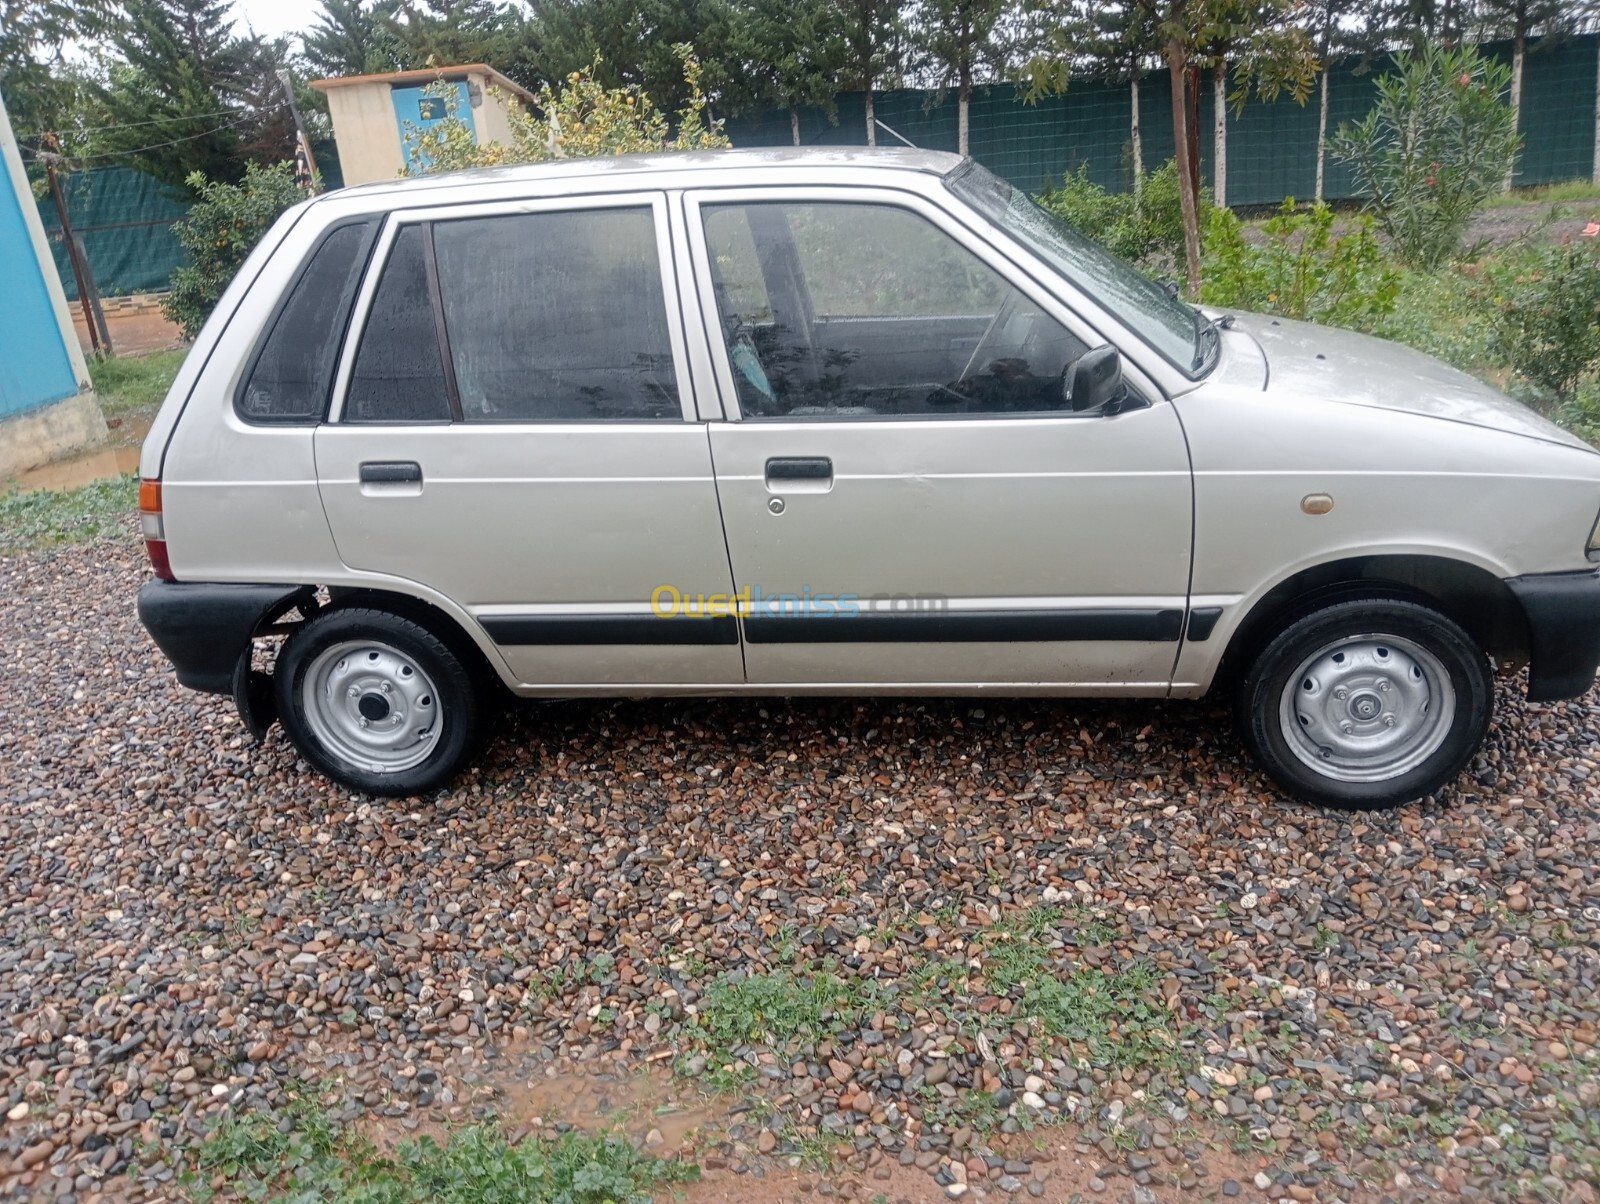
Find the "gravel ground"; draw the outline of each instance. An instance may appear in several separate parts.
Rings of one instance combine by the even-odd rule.
[[[790,1175],[785,1159],[827,1160],[817,1192],[866,1197],[917,1170],[938,1196],[1061,1199],[1050,1159],[1091,1157],[1101,1167],[1085,1189],[1109,1199],[1229,1196],[1332,1200],[1432,1194],[1593,1202],[1600,1179],[1598,700],[1530,706],[1508,688],[1482,758],[1448,797],[1386,816],[1347,816],[1286,804],[1243,758],[1224,713],[1213,705],[895,700],[648,702],[529,708],[507,719],[475,773],[441,796],[385,805],[347,794],[302,767],[278,734],[254,748],[224,701],[182,691],[135,621],[132,597],[144,571],[131,540],[0,562],[0,830],[4,837],[0,1092],[5,1097],[0,1189],[18,1195],[172,1197],[180,1154],[224,1109],[277,1108],[300,1082],[313,1084],[342,1116],[411,1133],[494,1110],[515,1117],[519,1081],[675,1067],[679,1088],[723,1088],[695,1154],[721,1175]]]

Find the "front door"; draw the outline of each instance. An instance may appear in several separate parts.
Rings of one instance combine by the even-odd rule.
[[[365,286],[331,419],[314,437],[322,500],[342,559],[354,570],[415,583],[464,607],[484,626],[521,682],[537,687],[720,686],[744,680],[736,627],[729,615],[663,618],[652,612],[651,595],[663,585],[690,593],[725,594],[731,585],[705,426],[694,418],[667,249],[664,200],[655,194],[416,211],[394,216],[374,255],[375,270]]]
[[[1190,466],[1180,425],[1170,403],[1133,391],[1116,411],[1073,412],[1064,392],[1071,368],[1098,339],[927,200],[901,193],[786,189],[697,193],[687,198],[702,290],[712,298],[723,385],[737,402],[737,420],[712,425],[712,450],[735,584],[751,598],[743,621],[747,677],[752,683],[797,689],[881,685],[920,689],[1003,687],[1162,694],[1170,684],[1187,601],[1192,514]]]

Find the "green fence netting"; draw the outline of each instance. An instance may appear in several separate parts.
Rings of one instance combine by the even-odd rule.
[[[167,185],[130,167],[110,166],[72,172],[61,177],[72,227],[83,243],[98,291],[104,296],[119,296],[167,290],[172,271],[187,260],[172,231],[172,224],[186,214],[190,205]],[[69,300],[77,300],[76,281],[63,239],[55,202],[47,192],[37,203],[59,275]],[[343,184],[333,143],[317,141],[312,144],[326,188],[337,188]]]
[[[105,167],[71,173],[61,180],[72,226],[82,242],[99,291],[106,296],[164,290],[173,270],[184,262],[184,255],[172,233],[171,224],[187,212],[187,204],[174,198],[166,186],[149,176],[128,167]],[[38,204],[60,278],[70,300],[77,298],[76,283],[53,200],[47,193]]]
[[[1130,179],[1130,85],[1077,80],[1060,96],[1026,105],[1008,83],[977,89],[971,103],[969,143],[972,156],[1019,187],[1036,191],[1086,163],[1092,179],[1111,189],[1126,187]],[[1522,113],[1524,145],[1514,181],[1520,186],[1591,177],[1594,170],[1596,93],[1600,37],[1591,35],[1533,44],[1526,61]],[[1268,103],[1252,98],[1238,114],[1228,108],[1227,199],[1231,205],[1271,205],[1288,196],[1309,200],[1315,189],[1318,99],[1316,94],[1303,106],[1287,98]],[[919,148],[954,151],[957,147],[957,104],[949,91],[901,90],[876,94],[876,118]],[[1334,63],[1329,78],[1329,132],[1364,115],[1373,102],[1373,79],[1389,64],[1351,60]],[[1164,71],[1145,76],[1140,83],[1140,121],[1146,170],[1155,168],[1174,154],[1170,92]],[[838,97],[836,124],[814,107],[800,111],[800,140],[803,145],[864,145],[864,98],[858,93]],[[792,143],[787,109],[732,119],[726,128],[736,146],[778,146]],[[1203,81],[1200,118],[1202,171],[1208,183],[1214,178],[1212,88],[1209,73]],[[1325,162],[1324,195],[1335,200],[1355,196],[1349,170],[1330,155]],[[1485,45],[1487,53],[1509,60],[1508,45]],[[878,145],[896,145],[895,137],[879,129]]]

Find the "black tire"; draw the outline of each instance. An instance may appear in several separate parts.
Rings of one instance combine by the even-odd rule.
[[[441,787],[458,773],[475,750],[484,718],[483,694],[462,657],[420,623],[379,609],[353,606],[323,610],[291,634],[279,652],[273,676],[280,719],[295,749],[319,772],[351,789],[381,797],[413,796]],[[393,749],[375,748],[381,737],[375,732],[373,759],[361,762],[355,740],[369,738],[348,728],[351,719],[362,727],[393,722],[399,744]],[[319,702],[307,690],[308,674],[327,675]],[[308,697],[319,710],[308,713]]]
[[[1237,698],[1240,726],[1251,752],[1276,783],[1302,800],[1346,810],[1384,810],[1427,796],[1457,777],[1481,745],[1493,711],[1494,680],[1486,655],[1457,623],[1421,603],[1380,596],[1341,599],[1287,621],[1261,648],[1241,681]],[[1299,683],[1292,697],[1285,694],[1292,680]]]

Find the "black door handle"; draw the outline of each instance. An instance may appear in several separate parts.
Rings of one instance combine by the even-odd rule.
[[[774,458],[766,460],[765,473],[767,480],[826,481],[832,479],[833,471],[831,459],[824,457],[797,457],[793,458]]]
[[[414,461],[397,461],[395,462],[362,462],[359,468],[359,478],[361,483],[422,483],[423,475],[420,464]]]

